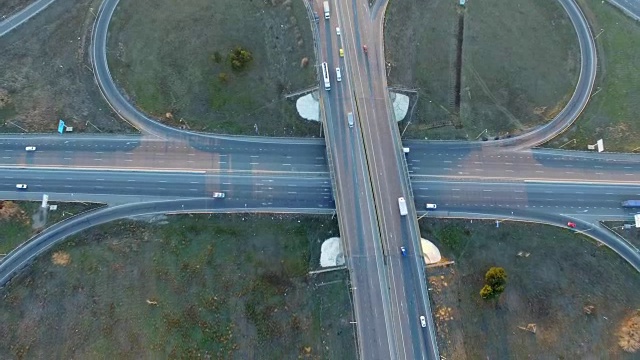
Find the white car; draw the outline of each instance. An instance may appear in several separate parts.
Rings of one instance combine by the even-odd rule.
[[[225,198],[225,193],[221,192],[214,192],[213,194],[213,198]]]
[[[27,189],[27,185],[25,184],[16,184],[16,188],[19,189]]]
[[[36,147],[34,146],[28,146],[24,148],[26,149],[24,150],[29,151],[36,151]]]
[[[336,32],[337,36],[341,36],[341,32],[339,27],[336,27]]]
[[[341,80],[341,71],[339,67],[337,67],[336,70],[336,77],[338,82],[342,81]]]
[[[420,316],[420,319],[421,327],[426,328],[426,321],[425,316]]]
[[[434,210],[438,207],[437,206],[436,204],[428,203],[426,205],[426,209],[429,210]]]

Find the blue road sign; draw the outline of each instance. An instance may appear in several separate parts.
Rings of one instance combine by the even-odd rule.
[[[62,134],[63,132],[64,134],[65,127],[66,127],[64,122],[63,120],[59,120],[58,131],[58,132]]]

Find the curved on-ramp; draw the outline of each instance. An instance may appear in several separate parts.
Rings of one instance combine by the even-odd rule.
[[[248,212],[291,213],[328,214],[334,211],[312,208],[301,208],[297,209],[277,208],[250,209],[246,208],[220,208],[215,206],[215,199],[209,198],[195,198],[193,199],[185,199],[137,203],[101,208],[70,218],[53,225],[12,251],[0,261],[0,287],[4,286],[16,275],[22,270],[30,265],[36,257],[44,253],[56,244],[81,231],[116,220],[145,215],[191,213],[211,213]]]

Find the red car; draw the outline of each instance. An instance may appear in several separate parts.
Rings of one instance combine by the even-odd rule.
[[[567,226],[571,228],[576,228],[576,224],[573,222],[569,222],[568,221]]]

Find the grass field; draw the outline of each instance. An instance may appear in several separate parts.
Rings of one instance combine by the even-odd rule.
[[[420,223],[424,238],[433,239],[445,258],[454,260],[455,264],[446,268],[430,269],[429,278],[441,353],[448,359],[636,359],[638,354],[624,353],[618,345],[618,332],[623,321],[640,307],[640,277],[635,270],[606,247],[599,247],[590,240],[569,230],[540,225],[503,222],[498,229],[493,221],[424,219]],[[484,273],[492,266],[504,267],[508,276],[505,292],[496,300],[484,300],[478,295],[484,281]],[[536,324],[536,333],[521,329],[530,324]],[[591,307],[592,314],[585,314],[585,308]]]
[[[355,359],[354,338],[347,271],[309,276],[311,254],[317,252],[320,241],[337,234],[337,223],[329,217],[236,214],[232,215],[216,215],[172,216],[152,222],[121,221],[81,233],[55,248],[9,285],[0,304],[0,358],[42,358],[52,353],[62,358],[127,358],[296,359]]]
[[[303,120],[296,115],[294,102],[284,99],[284,94],[316,85],[311,31],[303,1],[283,0],[262,1],[190,0],[186,2],[142,0],[119,3],[110,27],[109,50],[109,62],[113,77],[138,107],[166,122],[199,130],[219,133],[286,136],[319,136],[319,123]],[[244,71],[236,71],[231,68],[228,56],[231,50],[239,46],[251,52],[253,60]],[[302,58],[307,58],[312,65],[301,67]]]
[[[401,130],[411,121],[403,137],[410,138],[451,139],[475,139],[482,131],[489,138],[517,133],[546,122],[556,114],[568,100],[577,80],[579,57],[575,32],[566,14],[556,0],[515,2],[491,0],[468,2],[466,9],[459,8],[454,1],[435,1],[424,3],[393,1],[389,6],[385,31],[385,46],[388,60],[392,65],[389,78],[390,85],[417,89],[417,103],[412,117],[400,123]],[[457,57],[459,48],[461,57],[459,63]],[[456,82],[459,75],[459,91]],[[462,17],[464,25],[460,26]]]
[[[56,132],[59,119],[64,119],[67,125],[73,127],[75,132],[133,132],[132,128],[115,116],[103,99],[95,83],[88,54],[91,29],[95,18],[94,14],[102,0],[57,0],[45,10],[10,33],[0,38],[0,65],[0,132]]]
[[[13,201],[0,201],[0,254],[6,254],[16,247],[47,227],[60,221],[88,210],[102,206],[101,204],[83,203],[57,203],[59,210],[43,212],[41,208],[41,202]]]
[[[608,3],[594,0],[577,0],[589,21],[596,40],[598,55],[598,76],[592,97],[584,112],[575,124],[564,134],[548,144],[549,147],[559,147],[565,145],[563,149],[575,149],[586,150],[588,144],[595,144],[598,139],[604,139],[605,151],[640,151],[640,130],[638,113],[640,113],[640,56],[640,24],[626,16]]]

